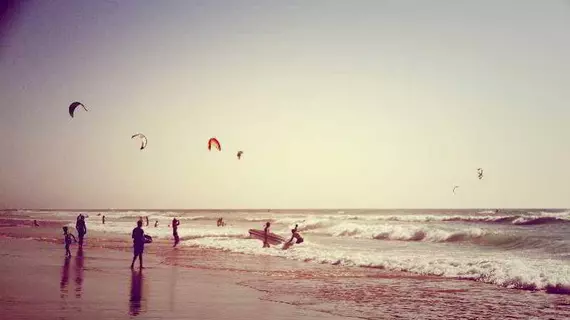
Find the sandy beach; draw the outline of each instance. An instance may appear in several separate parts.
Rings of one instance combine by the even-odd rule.
[[[4,319],[122,319],[136,316],[142,319],[247,319],[258,316],[270,319],[342,319],[329,314],[303,310],[289,305],[261,300],[262,292],[234,284],[238,279],[218,271],[210,272],[163,264],[157,258],[150,255],[145,256],[145,269],[141,272],[136,268],[133,272],[128,268],[131,256],[120,251],[91,248],[82,251],[75,247],[72,251],[73,256],[68,259],[63,256],[62,246],[51,243],[24,239],[2,238],[0,242],[2,249],[0,267],[0,303]]]
[[[60,231],[66,220],[40,220],[40,227],[31,227],[31,220],[9,218],[0,220],[0,244],[2,248],[0,264],[0,304],[8,319],[65,319],[80,316],[84,319],[117,319],[135,317],[146,319],[175,319],[186,318],[209,319],[248,319],[259,316],[271,319],[503,319],[564,319],[570,317],[570,299],[568,295],[550,294],[544,292],[501,288],[485,283],[372,268],[358,268],[291,260],[270,256],[259,256],[191,246],[172,248],[169,239],[158,239],[146,246],[144,259],[145,269],[131,271],[129,267],[132,256],[130,238],[124,235],[89,230],[83,251],[73,244],[71,258],[65,258]]]

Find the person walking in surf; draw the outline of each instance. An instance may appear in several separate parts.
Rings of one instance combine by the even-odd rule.
[[[79,246],[82,247],[83,245],[83,240],[85,235],[87,231],[85,220],[85,217],[81,214],[77,217],[76,228],[76,229],[78,233],[79,242]]]
[[[298,225],[296,224],[294,229],[291,230],[292,234],[292,235],[291,239],[287,242],[288,245],[292,245],[293,243],[293,239],[296,239],[295,244],[299,244],[303,242],[304,240],[300,235],[298,232]]]
[[[267,222],[265,227],[264,230],[264,239],[263,248],[269,248],[270,246],[268,242],[268,237],[270,232],[269,227],[270,229],[270,222]]]
[[[176,247],[179,242],[179,237],[177,231],[178,226],[180,223],[180,221],[175,218],[173,218],[172,224],[174,240],[175,240],[173,247]]]

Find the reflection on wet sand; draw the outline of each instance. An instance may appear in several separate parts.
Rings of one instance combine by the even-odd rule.
[[[61,271],[60,290],[60,297],[63,298],[67,296],[68,289],[67,288],[69,277],[70,257],[65,257],[63,266]]]
[[[75,290],[76,298],[80,298],[82,293],[83,275],[84,257],[83,252],[83,248],[79,247],[77,251],[77,253],[75,257],[75,280],[76,286]]]
[[[129,314],[135,316],[139,315],[141,312],[142,302],[144,302],[142,284],[143,286],[143,277],[142,270],[137,271],[133,270],[131,276],[130,300],[129,301]]]

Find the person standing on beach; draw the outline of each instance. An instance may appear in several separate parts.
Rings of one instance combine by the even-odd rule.
[[[72,240],[76,242],[77,242],[77,240],[74,235],[68,232],[68,227],[66,226],[63,227],[64,236],[64,240],[66,253],[66,257],[71,257],[70,246],[72,244]]]
[[[84,216],[80,214],[77,219],[76,225],[76,229],[78,233],[79,241],[79,246],[82,247],[83,243],[83,239],[87,231],[86,225],[85,222],[85,218]]]
[[[154,226],[155,228],[158,227],[158,220],[156,220]]]
[[[265,227],[264,230],[264,239],[263,248],[269,248],[270,246],[268,242],[268,237],[270,232],[269,227],[270,229],[270,222],[267,222]]]
[[[178,226],[180,223],[180,221],[175,218],[173,218],[172,222],[173,234],[175,242],[173,247],[177,247],[176,246],[179,242],[179,237],[177,231]]]
[[[105,224],[105,217],[103,214],[102,219],[102,224]]]
[[[148,216],[145,216],[146,221],[146,225],[148,228],[149,224],[149,220]]]
[[[133,248],[134,254],[131,266],[132,270],[137,257],[139,258],[140,269],[143,269],[143,255],[145,239],[144,232],[142,228],[142,219],[137,222],[137,227],[133,229],[132,234],[133,244]]]

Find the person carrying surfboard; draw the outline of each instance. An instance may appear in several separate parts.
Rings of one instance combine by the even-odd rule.
[[[270,229],[270,222],[267,222],[265,227],[264,230],[264,241],[263,248],[269,248],[270,246],[268,242],[268,236],[270,232],[269,227]]]
[[[299,244],[303,242],[304,240],[300,235],[298,232],[298,225],[296,224],[294,229],[291,230],[292,234],[292,235],[291,239],[287,242],[288,246],[289,244],[293,244],[293,239],[296,239],[295,244]]]

